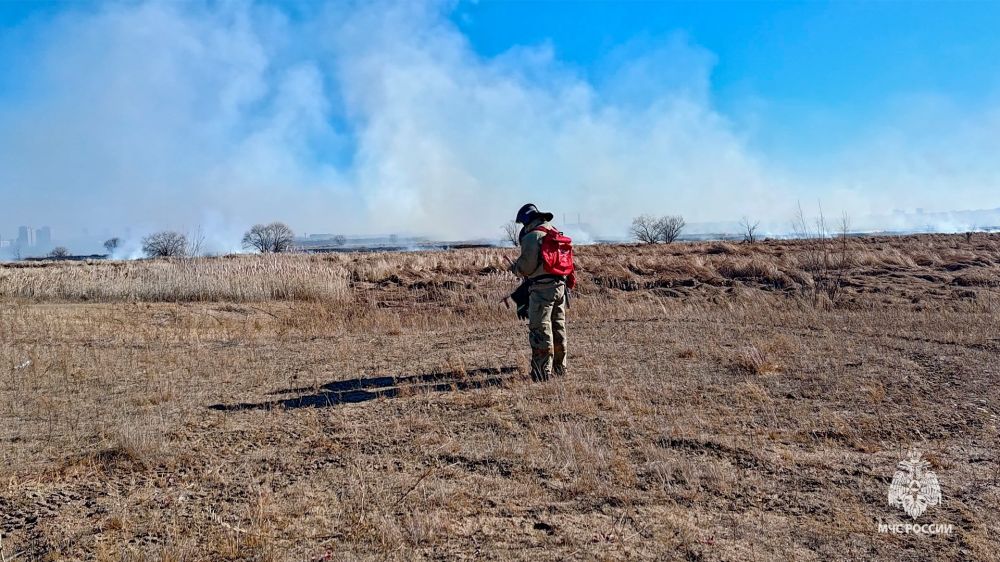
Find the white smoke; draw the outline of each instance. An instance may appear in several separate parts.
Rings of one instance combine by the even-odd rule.
[[[547,211],[579,213],[596,234],[621,235],[632,217],[642,213],[683,214],[689,222],[731,220],[744,214],[778,222],[790,217],[797,199],[825,199],[833,213],[887,213],[892,207],[990,206],[1000,181],[1000,166],[991,154],[1000,123],[995,111],[986,120],[959,116],[913,134],[909,115],[871,134],[852,152],[830,156],[828,169],[796,175],[752,149],[746,133],[713,107],[710,92],[714,55],[679,35],[621,46],[601,64],[595,78],[559,61],[549,46],[517,46],[495,57],[481,57],[448,18],[448,4],[407,2],[302,7],[299,14],[249,2],[199,3],[151,2],[68,8],[59,16],[23,24],[1,44],[0,59],[13,69],[6,81],[19,84],[17,93],[0,99],[0,237],[7,225],[45,223],[75,228],[205,230],[212,252],[236,251],[241,231],[254,222],[283,220],[300,232],[366,233],[399,232],[451,239],[494,238],[520,205],[531,200]]]

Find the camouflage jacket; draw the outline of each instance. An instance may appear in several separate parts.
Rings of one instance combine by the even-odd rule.
[[[511,266],[511,271],[528,279],[532,279],[546,274],[541,257],[541,242],[545,236],[545,232],[536,230],[540,227],[554,228],[551,223],[538,219],[524,226],[519,237],[521,250],[520,256]]]

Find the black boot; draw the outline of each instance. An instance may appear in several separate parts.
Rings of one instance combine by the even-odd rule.
[[[534,382],[545,382],[549,380],[549,374],[544,372],[537,372],[533,370],[531,374],[531,377]]]

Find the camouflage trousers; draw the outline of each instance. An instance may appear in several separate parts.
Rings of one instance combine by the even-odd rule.
[[[544,282],[532,286],[530,291],[528,315],[529,319],[529,342],[532,349],[531,375],[534,380],[547,380],[551,374],[562,375],[566,372],[566,285],[562,282]]]

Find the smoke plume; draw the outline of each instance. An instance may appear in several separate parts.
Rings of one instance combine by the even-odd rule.
[[[234,250],[241,231],[254,222],[283,220],[299,232],[406,233],[453,239],[498,236],[500,226],[525,202],[585,220],[596,233],[622,235],[629,220],[640,213],[683,214],[689,222],[734,220],[746,214],[775,222],[790,217],[797,199],[824,199],[832,213],[888,213],[893,207],[966,208],[988,205],[1000,182],[1000,165],[991,155],[1000,126],[997,111],[973,118],[960,114],[924,131],[929,113],[917,111],[888,118],[852,150],[828,156],[825,169],[793,172],[752,147],[752,132],[712,106],[711,79],[715,56],[681,34],[623,45],[589,73],[559,61],[549,45],[521,45],[491,58],[479,55],[449,17],[450,3],[382,3],[284,9],[252,3],[145,2],[68,8],[53,16],[39,16],[3,33],[0,58],[11,71],[0,82],[0,143],[0,236],[9,236],[16,224],[46,224],[111,233],[203,228],[216,250]]]

